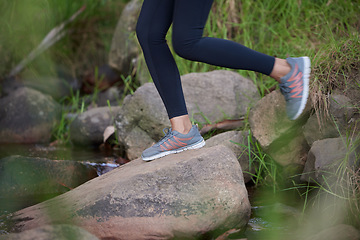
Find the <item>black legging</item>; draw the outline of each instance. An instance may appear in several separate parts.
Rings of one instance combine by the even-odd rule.
[[[169,118],[171,118],[188,114],[184,98],[178,69],[165,39],[166,35],[171,24],[173,24],[173,33],[172,37],[173,47],[176,53],[182,57],[191,60],[234,69],[241,69],[254,71],[269,75],[273,69],[275,58],[253,50],[242,45],[228,40],[207,37],[203,37],[203,30],[211,8],[213,0],[144,0],[137,24],[136,31],[150,74],[166,108]]]

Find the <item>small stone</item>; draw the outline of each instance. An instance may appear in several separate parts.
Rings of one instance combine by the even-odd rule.
[[[72,142],[77,145],[87,146],[100,145],[103,141],[103,135],[105,130],[108,126],[113,125],[115,117],[120,111],[121,107],[100,107],[91,109],[77,116],[73,121],[70,126],[70,138]]]

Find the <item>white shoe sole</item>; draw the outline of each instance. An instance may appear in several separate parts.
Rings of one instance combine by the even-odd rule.
[[[299,109],[295,116],[291,119],[293,120],[297,119],[302,113],[306,105],[309,93],[309,81],[311,69],[310,67],[311,63],[309,58],[307,57],[300,57],[304,60],[304,64],[303,81],[304,81],[303,86],[303,93],[301,101],[301,104]]]
[[[171,151],[162,152],[158,154],[148,157],[143,157],[142,155],[142,159],[145,161],[149,161],[166,156],[167,155],[172,154],[179,153],[183,151],[193,149],[197,149],[203,147],[205,144],[205,142],[203,138],[202,141],[186,147],[179,149],[169,150]]]

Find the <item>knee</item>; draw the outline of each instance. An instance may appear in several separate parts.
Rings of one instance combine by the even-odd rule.
[[[173,48],[176,54],[183,58],[190,60],[196,60],[194,50],[196,49],[196,45],[198,41],[198,39],[194,39],[188,38],[185,36],[179,36],[173,35],[172,42]]]

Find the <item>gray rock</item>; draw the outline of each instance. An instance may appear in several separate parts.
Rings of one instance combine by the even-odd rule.
[[[310,147],[315,141],[330,138],[336,138],[340,136],[340,133],[333,121],[333,120],[328,117],[321,114],[322,116],[320,121],[315,113],[314,115],[311,115],[306,123],[303,128],[303,132],[306,140]]]
[[[307,154],[310,149],[300,129],[296,131],[292,131],[288,133],[281,136],[268,147],[265,151],[268,154],[279,164],[283,166],[286,166],[291,164],[300,165],[304,166],[306,161]]]
[[[323,177],[333,177],[340,166],[345,167],[349,167],[351,168],[360,166],[360,162],[357,157],[360,153],[360,149],[359,145],[355,143],[352,139],[338,138],[334,138],[330,139],[325,139],[314,142],[308,154],[308,156],[303,173],[301,179],[302,181],[323,183]]]
[[[244,227],[249,219],[251,209],[240,166],[235,156],[227,147],[221,146],[211,148],[186,151],[182,153],[172,155],[150,162],[145,162],[140,159],[135,160],[84,184],[65,194],[39,204],[14,213],[13,218],[15,222],[14,230],[22,231],[54,222],[61,223],[70,221],[92,233],[101,239],[137,239],[165,239],[193,239],[199,236],[213,233],[220,234],[230,229]]]
[[[16,90],[6,97],[0,99],[0,143],[45,143],[50,141],[52,130],[56,122],[58,122],[61,116],[61,112],[60,105],[54,101],[51,97],[35,90],[24,87]]]
[[[124,100],[120,113],[115,120],[116,127],[120,142],[124,145],[129,159],[134,159],[140,156],[142,151],[154,143],[163,136],[163,129],[169,126],[169,121],[163,104],[153,84],[154,83],[147,83],[137,89],[134,95],[128,95]],[[133,151],[132,142],[137,145],[135,151]],[[143,139],[137,137],[140,135]],[[138,134],[134,134],[135,131]]]
[[[232,71],[219,70],[205,73],[192,73],[182,76],[182,82],[184,90],[184,93],[188,108],[189,116],[199,122],[206,123],[207,119],[213,122],[221,121],[226,118],[238,118],[245,115],[250,107],[254,106],[260,98],[257,88],[251,80],[247,79]],[[205,119],[202,115],[203,115],[207,118]]]
[[[77,116],[71,124],[70,127],[70,138],[72,142],[77,145],[97,145],[103,143],[103,134],[106,127],[113,125],[115,117],[120,111],[121,107],[100,107],[98,108],[94,108],[87,111]]]
[[[276,90],[267,95],[258,102],[255,107],[251,109],[249,116],[250,127],[252,131],[254,136],[259,142],[262,147],[266,149],[275,141],[283,135],[287,134],[297,128],[300,122],[299,120],[295,121],[289,120],[286,115],[285,102],[283,95],[281,94],[279,90]]]
[[[95,92],[91,95],[86,95],[84,98],[86,105],[94,106],[95,107],[108,107],[109,105],[110,103],[110,106],[118,106],[120,105],[123,93],[123,89],[121,89],[117,87],[111,87],[106,90],[102,92],[98,92],[95,96]],[[108,103],[109,100],[109,104]]]
[[[154,142],[141,128],[137,127],[135,127],[130,131],[128,135],[125,139],[127,151],[127,158],[131,160],[138,158],[142,153],[144,149],[144,147],[149,146],[150,146],[155,143]]]
[[[351,100],[347,97],[343,95],[333,94],[331,95],[330,96],[330,101],[329,111],[332,116],[340,123],[347,123],[347,122],[353,115],[355,111],[355,109],[351,102]]]
[[[95,168],[91,166],[83,164],[79,162],[66,160],[53,160],[42,158],[15,156],[11,156],[1,159],[0,160],[0,203],[3,207],[7,201],[19,201],[20,206],[14,206],[17,207],[21,207],[21,204],[37,203],[41,200],[44,200],[55,195],[58,195],[68,191],[89,180],[98,176]]]
[[[359,240],[360,238],[360,232],[354,227],[349,225],[341,224],[340,224],[333,227],[324,230],[315,235],[305,239],[308,240],[355,240]]]
[[[113,36],[112,42],[109,54],[109,65],[114,68],[118,70],[126,76],[131,72],[133,65],[133,61],[135,61],[137,57],[140,52],[140,47],[137,41],[135,33],[135,29],[139,12],[141,8],[142,2],[141,0],[132,0],[124,8],[117,25],[115,32]]]
[[[204,73],[193,73],[182,76],[182,83],[190,117],[199,122],[206,122],[205,117],[212,122],[220,121],[226,118],[238,118],[246,114],[248,108],[252,106],[259,98],[257,89],[251,80],[246,79],[234,72],[222,70]],[[122,110],[116,120],[116,124],[120,140],[128,149],[129,147],[125,139],[136,126],[143,131],[156,143],[163,135],[163,128],[168,127],[169,123],[168,117],[165,108],[153,83],[147,83],[142,86],[131,96],[127,96],[124,101]],[[143,150],[149,147],[147,139],[146,142],[138,142],[139,148]],[[129,154],[133,156],[140,156],[133,153]]]
[[[292,163],[300,164],[304,162],[303,154],[307,149],[307,145],[301,132],[301,127],[306,119],[309,108],[306,108],[302,116],[295,121],[289,120],[286,115],[285,103],[284,96],[277,90],[272,92],[260,100],[252,110],[250,111],[249,118],[250,127],[253,135],[266,153],[273,157],[275,161],[284,166]]]
[[[340,137],[340,135],[346,134],[346,131],[350,126],[348,122],[353,116],[355,111],[350,99],[343,95],[335,94],[330,95],[328,113],[318,111],[318,115],[315,114],[310,117],[307,122],[304,126],[304,134],[307,141],[310,147],[315,141],[328,138],[335,138]]]
[[[69,225],[65,224],[60,224],[58,225],[49,225],[29,230],[19,233],[14,233],[3,236],[0,236],[0,240],[52,240],[56,239],[65,240],[99,240],[98,238],[83,229],[76,226]]]
[[[96,103],[98,107],[108,106],[108,101],[109,101],[110,106],[119,106],[123,92],[123,91],[116,87],[112,87],[103,92],[100,92],[97,97],[96,102]]]
[[[219,134],[207,140],[205,147],[212,147],[218,145],[223,145],[227,147],[233,151],[239,162],[241,166],[243,173],[245,183],[250,181],[253,174],[255,174],[255,166],[258,165],[252,153],[249,158],[249,151],[248,147],[250,143],[256,141],[253,139],[249,139],[249,135],[248,132],[242,131],[230,131],[223,133]],[[252,160],[250,163],[250,158]],[[252,148],[252,146],[249,147]]]

